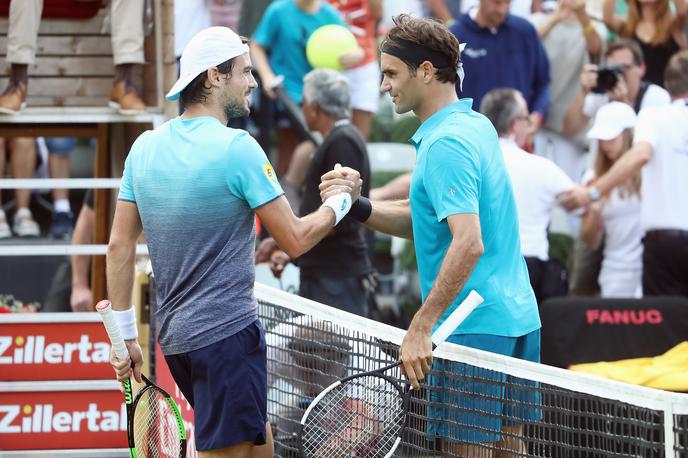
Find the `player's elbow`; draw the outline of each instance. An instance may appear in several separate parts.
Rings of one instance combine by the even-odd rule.
[[[482,240],[479,238],[473,240],[469,247],[468,255],[473,259],[477,261],[484,253],[484,246]]]

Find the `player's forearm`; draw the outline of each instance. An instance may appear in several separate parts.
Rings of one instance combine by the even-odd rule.
[[[396,201],[377,201],[371,202],[372,206],[372,211],[369,218],[365,222],[366,226],[378,231],[400,237],[413,240],[413,230],[411,218],[410,203],[408,199]]]
[[[135,258],[135,245],[113,243],[112,240],[108,247],[106,262],[106,273],[108,289],[108,297],[112,304],[113,310],[128,310],[131,306],[131,300],[134,280]]]
[[[411,326],[425,333],[430,333],[433,327],[448,308],[455,300],[465,285],[476,264],[483,253],[484,249],[480,235],[464,234],[454,237],[448,249],[435,282],[425,301],[412,320]]]
[[[335,223],[335,216],[333,210],[327,207],[322,207],[314,212],[301,218],[295,218],[289,230],[283,232],[279,234],[273,234],[273,236],[282,250],[283,250],[293,259],[297,258],[311,249],[325,237],[328,235],[333,228]]]

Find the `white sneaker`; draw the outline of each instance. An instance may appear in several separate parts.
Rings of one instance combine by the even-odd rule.
[[[31,212],[27,208],[23,208],[18,210],[14,217],[13,229],[15,234],[20,237],[36,237],[40,236],[40,229],[37,223],[33,219]]]

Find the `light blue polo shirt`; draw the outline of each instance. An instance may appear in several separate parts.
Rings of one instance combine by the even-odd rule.
[[[486,300],[475,310],[453,334],[487,334],[512,337],[522,336],[541,327],[536,299],[530,284],[526,263],[521,253],[516,206],[509,177],[503,161],[495,129],[487,118],[471,109],[473,99],[462,99],[436,112],[421,125],[411,139],[417,150],[416,165],[413,172],[410,193],[410,199],[415,245],[423,299],[427,297],[434,284],[453,235],[446,220],[449,215],[472,213],[479,215],[484,251],[463,289],[437,325],[474,289]]]
[[[312,68],[306,58],[306,44],[312,33],[321,26],[333,24],[345,25],[339,13],[336,8],[324,1],[316,12],[311,13],[303,11],[295,4],[294,0],[275,0],[267,8],[252,38],[269,51],[269,63],[275,75],[283,75],[285,79],[283,84],[286,91],[296,103],[301,103],[302,98],[303,78]]]
[[[210,345],[236,333],[257,319],[257,304],[253,292],[255,255],[255,209],[282,195],[283,191],[263,150],[247,132],[227,127],[214,117],[198,117],[186,120],[178,117],[153,130],[145,132],[136,140],[126,160],[118,198],[137,205],[149,251],[156,283],[157,308],[156,317],[161,348],[166,355],[185,353]]]

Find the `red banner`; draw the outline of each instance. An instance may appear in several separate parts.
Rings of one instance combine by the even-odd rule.
[[[113,378],[113,371],[109,363],[110,345],[105,329],[100,321],[88,322],[14,323],[0,322],[0,381],[83,380],[109,379]]]
[[[118,390],[104,391],[93,391],[82,390],[76,391],[42,392],[0,392],[0,450],[39,450],[93,448],[127,448],[126,417],[126,409],[122,394]]]

